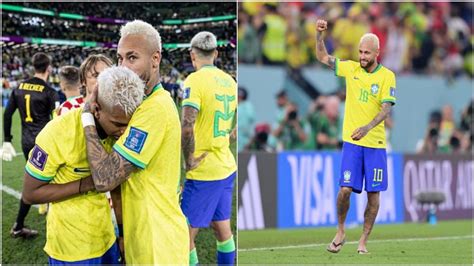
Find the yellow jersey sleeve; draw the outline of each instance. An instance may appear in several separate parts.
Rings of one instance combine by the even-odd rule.
[[[126,130],[112,148],[124,158],[139,168],[145,169],[157,150],[160,146],[163,140],[165,132],[163,119],[167,117],[166,114],[147,111],[147,109],[157,109],[156,106],[153,106],[144,101],[134,113]]]
[[[193,78],[193,74],[191,74],[184,82],[184,88],[182,106],[189,106],[193,107],[198,110],[200,110],[201,106],[202,97],[201,96],[200,87],[197,81]]]
[[[28,160],[25,167],[26,172],[35,178],[41,181],[48,182],[52,181],[56,175],[59,167],[65,163],[60,149],[55,141],[56,138],[50,133],[56,123],[49,123],[37,136],[34,148],[30,151]]]
[[[396,88],[396,82],[395,75],[393,72],[389,72],[387,80],[382,87],[381,95],[382,97],[381,103],[390,102],[394,105],[396,102],[395,92]]]
[[[336,58],[335,63],[335,67],[334,72],[335,70],[335,75],[341,77],[346,77],[349,73],[353,72],[354,68],[357,67],[357,62],[356,62],[349,60],[341,60],[338,58]]]

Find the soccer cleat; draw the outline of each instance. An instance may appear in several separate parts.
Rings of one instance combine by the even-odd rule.
[[[19,230],[15,230],[16,224],[16,222],[11,229],[10,231],[10,235],[14,238],[22,237],[23,238],[33,238],[37,236],[38,235],[38,231],[36,230],[30,229],[25,226],[21,229]]]

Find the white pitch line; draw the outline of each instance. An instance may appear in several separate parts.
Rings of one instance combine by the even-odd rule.
[[[466,235],[464,236],[452,236],[442,237],[420,238],[393,239],[379,240],[373,240],[368,243],[382,243],[386,242],[405,241],[409,242],[416,241],[427,241],[448,240],[465,239],[474,238],[474,235]],[[327,246],[327,243],[320,243],[316,244],[294,245],[286,246],[266,247],[256,248],[242,249],[238,249],[238,253],[239,252],[260,251],[269,250],[292,249],[299,248],[309,248],[314,247]],[[346,242],[346,244],[358,244],[358,241],[349,241],[351,242]]]
[[[1,187],[2,191],[3,191],[12,196],[18,199],[21,199],[21,193],[12,188],[2,184]],[[32,205],[33,207],[38,208],[40,207],[37,205]]]

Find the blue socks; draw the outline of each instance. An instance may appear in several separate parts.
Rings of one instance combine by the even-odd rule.
[[[217,247],[217,264],[220,265],[234,265],[236,252],[233,236],[232,235],[229,239],[222,242],[216,241]]]

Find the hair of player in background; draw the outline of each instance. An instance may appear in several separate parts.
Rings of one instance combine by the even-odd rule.
[[[66,87],[65,89],[77,88],[80,84],[80,72],[79,68],[72,66],[65,66],[60,69],[59,74],[59,79],[65,83]]]
[[[191,48],[200,58],[204,58],[208,59],[212,57],[217,47],[217,40],[216,36],[212,33],[207,31],[203,31],[198,33],[192,38],[191,43]]]
[[[42,52],[37,52],[39,53],[35,53],[32,58],[32,62],[34,69],[35,73],[45,73],[48,68],[51,64],[51,59],[47,54]]]
[[[86,76],[88,72],[92,70],[95,71],[94,69],[97,63],[101,62],[105,63],[108,67],[112,66],[113,64],[112,60],[106,56],[102,54],[94,54],[89,56],[88,56],[81,65],[79,70],[79,75],[81,86],[81,94],[85,96],[86,96]]]

